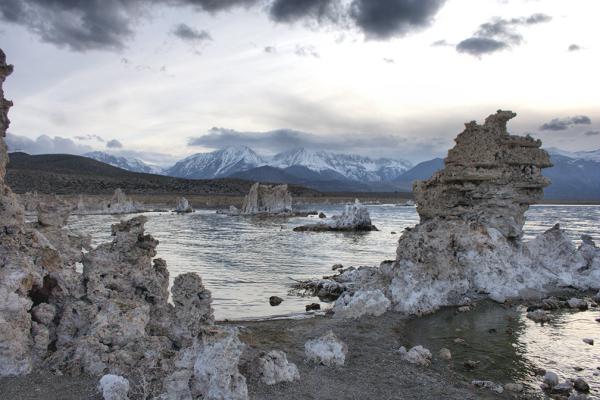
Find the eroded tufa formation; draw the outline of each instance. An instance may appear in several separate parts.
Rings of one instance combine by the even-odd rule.
[[[244,346],[239,340],[235,331],[214,327],[210,292],[205,289],[199,276],[192,273],[179,275],[174,281],[171,291],[173,304],[169,303],[169,276],[165,261],[155,257],[158,241],[144,232],[145,217],[139,217],[112,225],[113,241],[91,249],[89,237],[82,237],[65,228],[71,205],[56,202],[38,205],[38,223],[24,224],[22,207],[4,181],[5,168],[8,158],[4,138],[8,124],[7,112],[11,102],[4,100],[1,84],[13,68],[6,65],[4,53],[0,50],[0,336],[0,377],[26,374],[41,367],[75,375],[87,374],[99,377],[108,374],[122,375],[130,384],[129,399],[247,399],[246,380],[238,373],[238,362]],[[123,204],[118,197],[116,203]]]
[[[499,111],[486,119],[482,126],[473,121],[464,125],[466,129],[455,138],[456,146],[448,152],[444,169],[436,173],[428,181],[417,181],[414,185],[414,194],[418,205],[417,210],[423,222],[435,218],[458,218],[496,228],[507,237],[521,237],[524,220],[524,214],[530,205],[540,200],[543,195],[543,188],[551,183],[541,173],[541,169],[552,166],[548,153],[540,148],[542,143],[528,136],[524,137],[508,134],[506,123],[517,115],[510,111]]]
[[[250,189],[244,200],[242,208],[242,214],[250,215],[253,214],[269,214],[290,213],[292,210],[292,197],[288,189],[288,185],[279,185],[273,186],[267,185],[263,185],[258,182],[256,182]]]

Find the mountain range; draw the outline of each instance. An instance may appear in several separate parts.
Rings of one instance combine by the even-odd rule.
[[[415,180],[427,179],[436,171],[443,168],[443,158],[436,158],[413,165],[406,160],[385,158],[373,158],[350,154],[342,154],[324,151],[315,151],[299,148],[277,154],[271,157],[261,156],[249,147],[241,146],[234,146],[208,153],[198,153],[185,158],[170,167],[161,170],[138,160],[132,160],[100,152],[89,153],[85,156],[131,171],[160,174],[174,177],[192,179],[211,179],[228,177],[252,181],[259,181],[275,183],[291,183],[326,192],[375,192],[410,191]],[[573,152],[550,148],[549,152],[554,166],[543,171],[544,175],[550,178],[553,184],[545,190],[546,197],[559,200],[583,200],[600,199],[600,150]]]

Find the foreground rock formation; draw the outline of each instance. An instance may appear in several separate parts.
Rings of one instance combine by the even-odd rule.
[[[4,181],[5,169],[8,159],[4,138],[9,122],[6,114],[12,103],[4,99],[1,84],[13,69],[5,63],[4,53],[0,50],[0,376],[26,375],[35,368],[45,368],[65,374],[78,375],[106,376],[100,384],[104,392],[121,398],[126,386],[131,399],[247,399],[246,379],[236,370],[244,345],[239,341],[236,330],[214,328],[210,292],[205,289],[199,276],[192,273],[178,275],[171,288],[172,304],[168,302],[169,274],[164,260],[155,257],[158,241],[144,232],[145,217],[141,216],[112,225],[113,241],[91,249],[89,238],[78,236],[64,228],[70,210],[70,206],[60,203],[38,204],[38,222],[25,225],[23,208]],[[119,190],[110,202],[112,211],[130,212],[129,201]]]
[[[396,259],[392,262],[383,262],[379,268],[362,268],[345,272],[326,282],[312,282],[313,287],[348,290],[340,307],[344,310],[344,305],[365,303],[360,301],[354,302],[347,296],[367,290],[380,289],[392,303],[392,309],[409,314],[429,313],[445,305],[462,305],[467,297],[473,299],[488,297],[501,302],[508,298],[526,298],[537,297],[563,287],[574,287],[581,290],[598,289],[600,285],[600,250],[589,236],[584,236],[578,248],[570,240],[558,224],[528,243],[522,240],[524,214],[528,207],[540,199],[549,181],[541,175],[541,170],[551,165],[547,153],[540,148],[541,142],[528,137],[509,135],[505,124],[516,115],[508,111],[499,111],[487,118],[483,126],[471,121],[456,139],[456,146],[450,150],[445,161],[445,168],[426,181],[414,183],[414,192],[421,221],[415,227],[406,229],[399,240]],[[353,315],[362,311],[352,310]]]
[[[245,215],[266,214],[280,214],[292,212],[292,197],[288,189],[288,185],[276,185],[278,186],[263,185],[258,182],[251,186],[249,193],[246,196],[243,203],[241,213]]]
[[[377,231],[378,229],[373,225],[367,208],[356,199],[354,204],[346,205],[344,212],[341,215],[333,216],[329,222],[321,222],[314,224],[305,225],[294,228],[294,231],[307,231],[320,232],[335,231],[342,232]]]

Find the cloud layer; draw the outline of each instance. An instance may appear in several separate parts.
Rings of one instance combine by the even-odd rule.
[[[510,19],[496,18],[489,22],[481,24],[473,36],[462,41],[456,45],[456,51],[479,57],[483,55],[505,50],[521,44],[524,40],[522,34],[517,30],[520,28],[547,22],[551,21],[551,17],[544,14],[539,13],[526,17],[514,18]]]
[[[354,153],[364,155],[373,155],[396,158],[408,158],[421,161],[434,155],[443,154],[450,143],[450,139],[436,138],[423,139],[413,138],[405,138],[389,134],[367,134],[325,136],[288,129],[281,129],[263,132],[243,132],[225,128],[213,127],[207,134],[197,137],[189,138],[188,146],[199,146],[212,149],[219,149],[230,146],[245,145],[263,153],[272,154],[301,147],[312,150],[325,150],[342,153]]]
[[[560,119],[558,118],[553,119],[550,121],[541,125],[539,129],[543,131],[562,131],[566,130],[575,125],[591,125],[591,120],[588,116],[582,115],[578,116],[570,117]]]
[[[279,23],[294,23],[301,20],[316,26],[333,25],[338,29],[349,29],[362,31],[367,39],[386,40],[429,26],[446,0],[353,0],[349,2],[344,0],[121,0],[1,0],[0,5],[0,20],[24,26],[43,41],[75,51],[103,50],[120,51],[135,34],[137,22],[150,16],[153,8],[157,6],[176,7],[186,7],[196,12],[215,13],[237,7],[259,7],[267,13],[271,19]],[[210,34],[202,30],[197,30],[185,24],[178,24],[171,32],[183,40],[197,42],[211,40]]]

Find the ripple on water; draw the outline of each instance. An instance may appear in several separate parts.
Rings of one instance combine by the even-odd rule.
[[[398,238],[404,228],[415,225],[419,219],[414,207],[400,207],[392,205],[368,205],[372,220],[381,231],[360,234],[293,232],[292,227],[316,220],[312,218],[269,219],[259,218],[231,217],[203,209],[193,214],[148,213],[147,231],[160,241],[158,256],[167,260],[172,279],[180,273],[198,272],[214,296],[215,313],[218,319],[231,318],[262,317],[302,311],[306,303],[314,301],[287,295],[293,279],[303,279],[331,274],[331,265],[338,263],[345,265],[377,265],[385,259],[394,259]],[[551,227],[557,222],[567,229],[572,239],[577,240],[582,233],[592,234],[596,239],[600,238],[600,206],[534,206],[528,211],[524,238],[529,239]],[[91,234],[95,245],[110,240],[110,225],[127,216],[72,216],[69,223],[72,228]],[[328,215],[339,214],[344,206],[314,206]],[[267,300],[272,294],[285,298],[279,307],[271,307]]]

